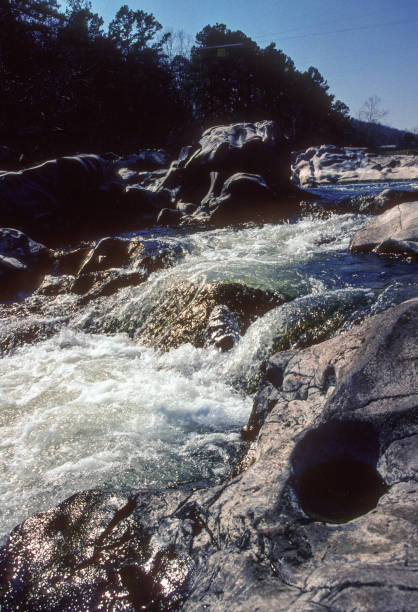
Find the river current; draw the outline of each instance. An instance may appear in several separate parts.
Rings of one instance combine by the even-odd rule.
[[[221,481],[229,475],[232,462],[240,447],[240,430],[248,421],[260,366],[274,351],[317,341],[417,294],[416,265],[373,256],[354,256],[348,253],[349,238],[368,220],[364,215],[346,214],[325,218],[307,217],[295,223],[231,228],[191,233],[162,229],[139,234],[144,237],[161,237],[177,246],[178,258],[172,267],[154,273],[139,287],[125,289],[86,311],[49,340],[21,347],[0,360],[0,535],[4,536],[12,527],[29,515],[55,505],[77,491],[98,486],[156,487],[186,485],[192,487]],[[86,333],[82,326],[86,317],[112,317],[117,320],[132,318],[145,329],[156,303],[163,306],[171,287],[189,283],[195,287],[220,282],[238,282],[252,288],[278,292],[286,301],[255,320],[232,350],[223,354],[215,348],[196,348],[188,343],[165,352],[142,344],[123,332],[110,335]],[[327,196],[342,196],[382,190],[382,183],[336,186],[315,191]],[[418,189],[417,184],[401,183],[398,188]]]

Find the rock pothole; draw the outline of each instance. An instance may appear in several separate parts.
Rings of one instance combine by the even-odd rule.
[[[379,443],[377,434],[371,424],[356,422],[331,421],[309,432],[298,444],[292,456],[293,480],[294,488],[303,511],[316,520],[334,523],[344,523],[365,514],[375,508],[380,498],[387,490],[387,486],[375,467],[379,458]]]

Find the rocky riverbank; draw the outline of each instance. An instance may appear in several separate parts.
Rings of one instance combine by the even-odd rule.
[[[0,174],[0,298],[0,338],[7,394],[1,398],[7,477],[3,498],[14,497],[7,488],[15,487],[22,504],[38,498],[43,487],[68,491],[36,509],[62,502],[21,522],[0,550],[0,608],[6,612],[17,610],[272,610],[355,609],[387,611],[416,609],[417,487],[417,300],[414,273],[418,253],[417,194],[389,189],[378,195],[321,201],[290,183],[290,148],[274,122],[213,127],[172,161],[163,151],[147,150],[125,159],[89,155],[53,160],[35,168]],[[168,476],[154,476],[156,483],[172,483],[169,488],[127,486],[138,464],[140,472],[168,470]],[[64,498],[83,487],[89,471],[99,470],[108,484]],[[247,425],[240,414],[258,387]],[[97,448],[77,445],[74,458],[71,444],[83,436]],[[98,348],[99,338],[108,338],[109,348]],[[42,364],[32,366],[39,346]],[[107,422],[103,412],[122,416]]]
[[[365,610],[415,610],[417,601],[415,556],[418,534],[416,519],[417,482],[416,361],[418,300],[412,300],[389,310],[345,334],[302,351],[281,352],[270,360],[255,400],[245,438],[253,439],[238,476],[218,487],[200,490],[146,491],[93,491],[77,494],[55,508],[29,519],[13,531],[1,554],[3,609],[95,609],[122,606],[124,610],[150,609],[155,610],[255,610],[311,610],[313,606],[342,611],[350,607]]]
[[[322,145],[315,147],[311,147],[304,151],[294,153],[292,157],[292,180],[297,184],[304,187],[314,186],[319,184],[366,181],[418,180],[418,156],[414,154],[397,154],[381,155],[374,153],[369,153],[361,148],[347,148],[330,145]]]

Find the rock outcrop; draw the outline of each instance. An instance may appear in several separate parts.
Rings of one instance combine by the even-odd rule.
[[[401,204],[390,209],[384,213],[370,220],[363,229],[358,231],[353,237],[350,244],[350,251],[354,253],[363,253],[374,252],[378,254],[398,256],[418,260],[418,201]]]
[[[116,237],[105,237],[90,247],[81,248],[71,251],[58,251],[54,252],[55,262],[55,274],[47,275],[38,289],[36,294],[50,296],[65,293],[74,293],[83,296],[83,303],[94,298],[111,295],[123,287],[137,285],[145,281],[152,272],[171,265],[181,253],[181,248],[164,242],[160,240],[149,240],[127,239]]]
[[[128,176],[133,188],[140,186],[166,198],[166,204],[157,221],[163,225],[192,224],[209,224],[218,226],[253,220],[283,219],[294,213],[300,200],[311,195],[299,190],[290,183],[290,153],[289,144],[274,121],[264,121],[256,123],[244,123],[213,127],[203,132],[198,147],[185,147],[163,177],[160,171],[138,174],[136,187],[134,177]]]
[[[346,148],[325,144],[315,147],[311,147],[304,151],[294,153],[292,160],[292,179],[296,184],[307,187],[323,183],[366,181],[418,179],[418,161],[416,155],[371,155],[361,148]]]
[[[82,233],[83,229],[94,222],[96,226],[95,231],[100,231],[108,211],[114,185],[109,177],[106,162],[96,155],[82,155],[74,157],[64,157],[48,161],[38,166],[16,172],[8,172],[0,175],[0,225],[16,227],[31,234],[34,238],[44,240],[51,246],[58,244],[64,236],[70,240]],[[112,216],[115,216],[112,202]]]
[[[2,608],[5,612],[18,609],[98,609],[119,606],[126,610],[229,610],[233,611],[268,610],[309,611],[315,609],[348,610],[415,611],[418,594],[416,582],[417,517],[417,380],[416,375],[418,298],[396,306],[338,337],[303,350],[279,353],[268,362],[247,430],[247,437],[254,439],[238,476],[220,486],[202,490],[134,491],[93,491],[77,494],[57,507],[26,520],[12,532],[0,555]]]
[[[102,157],[90,154],[59,158],[25,170],[0,173],[0,226],[11,226],[30,233],[35,239],[47,242],[49,246],[58,246],[81,239],[90,239],[110,231],[123,231],[156,225],[209,224],[222,225],[253,220],[283,219],[295,212],[301,199],[311,196],[290,184],[290,152],[288,142],[274,121],[265,121],[257,123],[246,123],[210,128],[203,133],[198,146],[184,147],[175,161],[168,167],[170,156],[163,150],[145,150],[122,160],[109,153]]]

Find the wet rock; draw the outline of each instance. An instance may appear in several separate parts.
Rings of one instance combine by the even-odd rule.
[[[33,240],[24,233],[18,230],[10,228],[0,228],[0,276],[1,288],[0,299],[5,300],[13,299],[20,293],[27,293],[34,290],[41,282],[43,277],[52,267],[52,259],[50,250],[45,246]]]
[[[418,298],[389,309],[338,337],[300,351],[292,349],[270,360],[253,409],[264,414],[244,471],[224,485],[193,491],[92,491],[77,494],[55,508],[26,520],[12,532],[0,555],[0,593],[5,610],[26,609],[88,609],[124,605],[123,609],[188,610],[267,610],[360,609],[387,612],[416,610],[417,487],[416,478],[417,403],[416,354]]]
[[[208,283],[202,286],[197,286],[193,284],[180,284],[166,291],[162,300],[154,306],[147,316],[145,326],[138,322],[135,326],[134,336],[144,343],[164,349],[174,348],[189,342],[198,348],[204,346],[211,315],[217,305],[226,307],[234,316],[238,328],[243,334],[252,321],[283,301],[282,297],[274,293],[251,288],[239,283],[220,282],[222,283]],[[135,319],[135,312],[128,311],[127,315],[131,324]],[[233,326],[231,321],[231,333]]]
[[[75,309],[75,301],[74,296],[65,296],[58,302],[55,298],[55,291],[53,298],[42,295],[34,294],[22,301],[4,304],[0,304],[0,355],[9,353],[21,345],[45,340],[58,332],[64,325],[68,324]]]
[[[181,253],[181,248],[158,240],[141,241],[137,239],[127,239],[116,237],[106,237],[90,248],[83,247],[66,253],[57,252],[56,256],[58,263],[58,272],[67,271],[71,273],[58,276],[48,276],[36,292],[40,295],[57,295],[70,292],[85,296],[81,303],[98,297],[111,295],[123,287],[136,286],[146,280],[151,272],[172,264]]]
[[[390,209],[384,213],[370,220],[363,229],[356,232],[350,243],[350,251],[354,253],[362,253],[375,252],[381,254],[390,254],[416,258],[418,247],[418,201],[401,204]]]
[[[54,259],[54,272],[57,274],[77,274],[83,262],[92,250],[92,244],[84,244],[84,245],[74,249],[63,249],[54,251],[53,255]]]
[[[44,278],[42,282],[36,291],[36,295],[53,296],[68,294],[73,290],[73,286],[76,279],[74,275],[64,275],[56,276],[47,274]]]
[[[100,240],[87,255],[77,271],[78,274],[83,274],[101,271],[111,268],[120,268],[137,262],[143,258],[145,253],[145,248],[143,243],[137,240],[131,240],[114,237],[107,237]]]
[[[223,351],[231,350],[238,340],[240,336],[240,327],[238,319],[227,306],[219,305],[214,308],[210,314],[204,336],[205,336],[205,346],[214,346]]]
[[[1,601],[5,611],[19,608],[57,611],[65,609],[107,609],[114,604],[128,611],[145,609],[160,610],[177,610],[183,598],[192,574],[193,566],[188,549],[194,532],[185,525],[184,538],[176,545],[170,541],[170,534],[164,527],[164,514],[168,519],[187,495],[177,492],[168,492],[163,502],[150,491],[127,491],[106,493],[91,492],[75,495],[55,509],[41,514],[35,542],[31,533],[34,523],[30,521],[14,532],[14,537],[2,560],[14,574],[16,582],[26,586],[19,596],[7,587],[1,590]],[[15,556],[15,551],[32,540],[31,554],[24,560]],[[58,567],[60,576],[55,572]]]
[[[417,197],[417,193],[413,191],[386,189],[375,196],[371,195],[362,195],[351,198],[346,198],[337,202],[334,208],[338,212],[355,212],[363,214],[371,214],[376,215],[382,213],[398,204],[405,203],[411,201],[415,201]]]
[[[107,270],[78,275],[71,283],[69,287],[71,292],[82,295],[84,299],[79,303],[83,304],[87,301],[104,296],[109,296],[113,294],[123,287],[136,286],[147,280],[148,274],[144,271],[114,269]],[[52,293],[44,288],[42,293],[51,295]],[[63,287],[61,283],[60,289]]]

